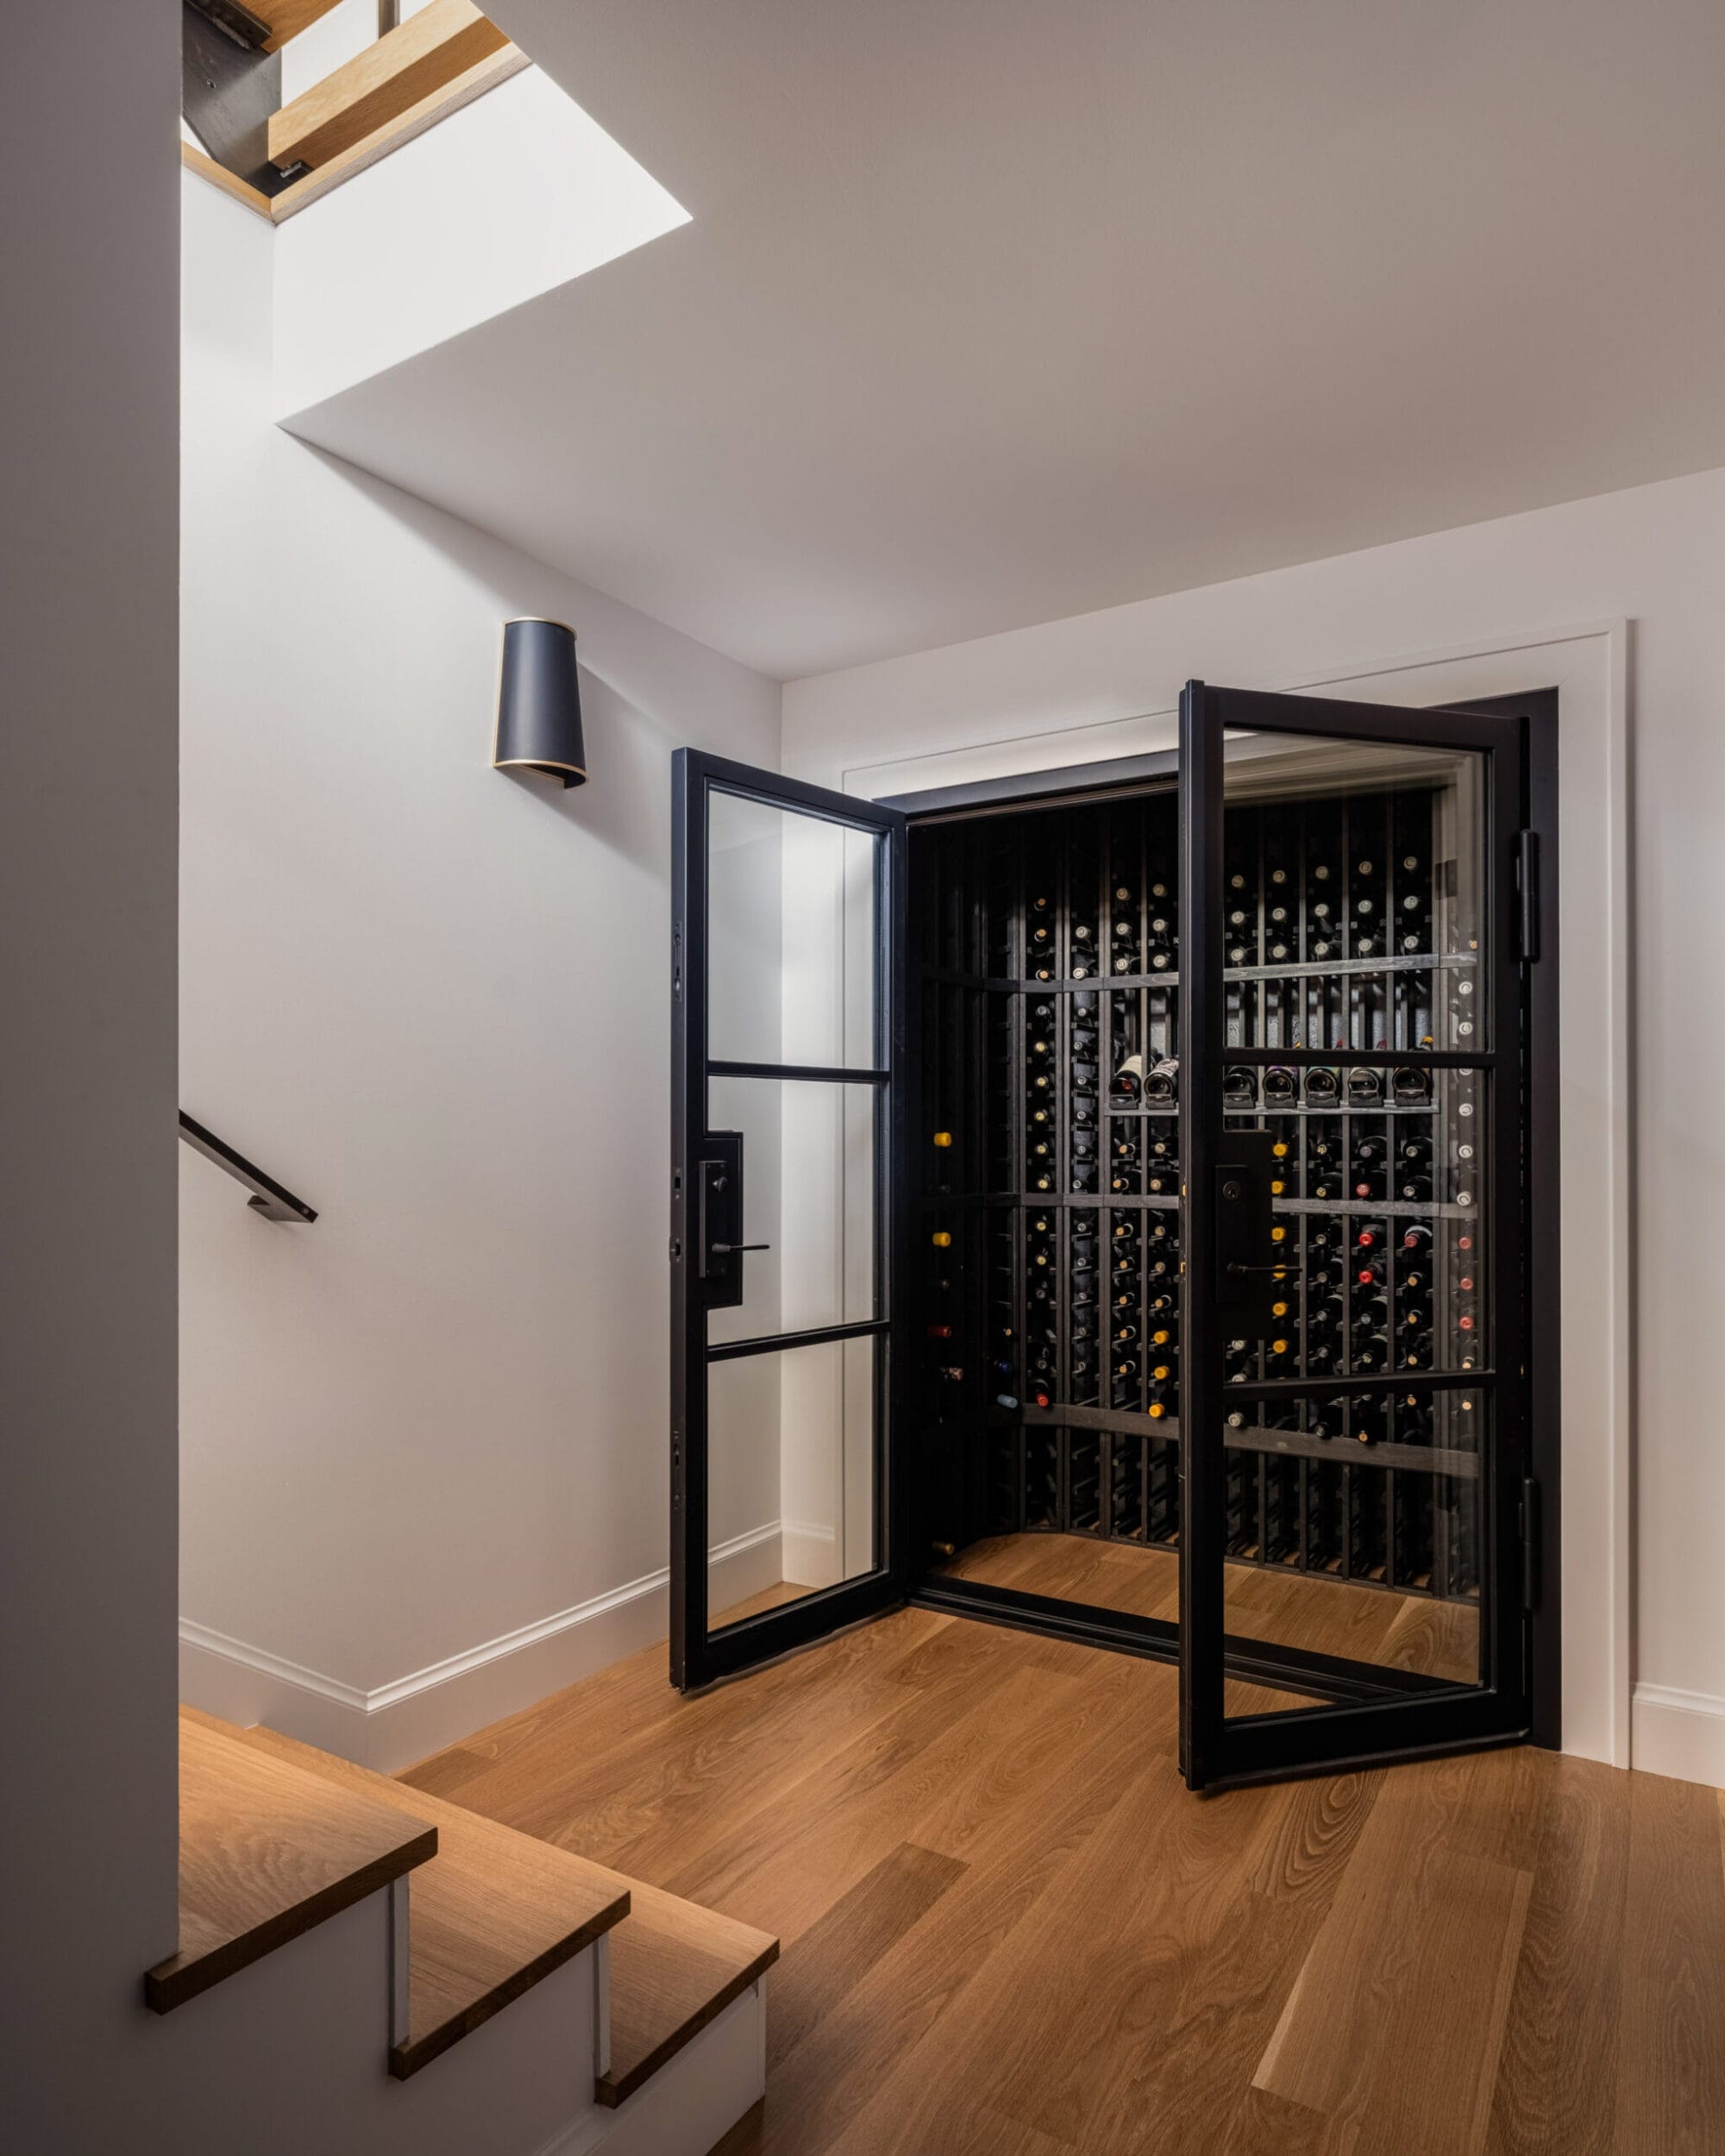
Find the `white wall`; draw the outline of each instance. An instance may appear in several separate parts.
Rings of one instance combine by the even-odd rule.
[[[900,790],[955,775],[948,752],[975,745],[977,768],[1035,768],[1050,761],[1050,735],[1072,761],[1138,746],[1129,719],[1171,708],[1185,678],[1263,686],[1365,674],[1416,654],[1518,642],[1541,630],[1627,616],[1631,622],[1634,1067],[1637,1176],[1634,1755],[1640,1764],[1725,1783],[1725,1575],[1716,1554],[1725,1503],[1725,1446],[1720,1444],[1712,1252],[1725,1206],[1725,1154],[1705,1075],[1725,1060],[1725,1004],[1716,993],[1720,844],[1725,831],[1725,472],[1716,472],[787,685],[785,695],[784,768],[802,777],[865,793]],[[1571,1200],[1565,1220],[1565,1285],[1601,1264],[1596,1224]],[[1590,893],[1609,871],[1598,853],[1571,853],[1570,886]],[[1593,1408],[1571,1388],[1565,1420]],[[1571,1586],[1572,1625],[1592,1620]],[[1565,1082],[1591,1075],[1571,1056]]]
[[[16,2149],[93,2151],[129,2147],[156,2024],[141,2006],[141,1971],[173,1947],[177,1928],[174,1677],[174,990],[178,0],[100,0],[96,9],[9,10],[0,117],[12,178],[0,201],[0,260],[5,263],[4,483],[0,487],[0,639],[6,692],[0,768],[0,1144],[5,1261],[0,1287],[0,1636],[6,1734],[0,1764],[1,2138]]]
[[[683,208],[544,72],[528,67],[393,152],[354,183],[341,185],[282,224],[277,235],[276,414],[288,417],[583,275],[689,221]]]
[[[184,1613],[193,1631],[186,1682],[203,1701],[363,1751],[366,1720],[391,1733],[373,1760],[398,1763],[662,1630],[666,1522],[669,753],[691,742],[757,765],[777,762],[777,686],[285,436],[270,423],[270,227],[191,178],[185,182],[183,1096],[187,1109],[321,1209],[310,1229],[261,1223],[235,1186],[191,1153],[183,1159]],[[568,793],[488,769],[500,622],[512,613],[549,614],[578,627],[592,784]],[[467,1675],[443,1665],[524,1629],[511,1654]],[[446,1683],[401,1686],[433,1666]]]

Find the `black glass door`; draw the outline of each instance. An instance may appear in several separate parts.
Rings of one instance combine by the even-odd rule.
[[[887,1606],[902,1595],[902,1489],[888,1462],[898,1373],[890,1320],[898,1262],[892,1194],[902,1154],[904,819],[899,813],[689,749],[674,758],[671,1543],[671,1677],[685,1689],[756,1664]]]
[[[1182,1766],[1195,1789],[1514,1740],[1529,1723],[1520,1511],[1528,1466],[1523,1135],[1525,975],[1517,896],[1526,782],[1519,721],[1224,690],[1191,684],[1181,708],[1182,1580]]]

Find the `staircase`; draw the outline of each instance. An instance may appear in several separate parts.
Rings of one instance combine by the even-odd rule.
[[[769,1935],[264,1727],[242,1729],[182,1708],[180,1950],[147,1975],[146,2004],[166,2015],[373,1896],[380,1897],[388,1952],[379,1977],[380,2075],[412,2083],[517,2001],[572,1971],[568,2011],[584,2023],[568,2029],[564,2057],[588,2056],[591,2071],[568,2078],[568,2123],[552,2140],[512,2138],[514,2079],[497,2088],[496,2135],[483,2152],[461,2140],[462,2156],[584,2156],[602,2148],[605,2156],[702,2156],[762,2092],[765,1971],[779,1952]],[[460,2053],[427,2077],[428,2102],[403,2115],[403,2151],[437,2149],[438,2077],[461,2069]],[[464,2090],[461,2107],[471,2120],[474,2091]]]

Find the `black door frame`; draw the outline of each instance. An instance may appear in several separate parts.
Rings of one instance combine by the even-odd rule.
[[[1526,780],[1522,730],[1513,718],[1357,704],[1293,694],[1214,688],[1194,680],[1182,692],[1180,711],[1182,1323],[1181,1766],[1190,1788],[1227,1786],[1526,1739],[1532,1724],[1519,1509],[1530,1476],[1521,1114],[1504,1112],[1504,1091],[1522,1107],[1523,975],[1515,891]],[[1462,751],[1482,758],[1486,782],[1480,917],[1490,1020],[1484,1046],[1471,1051],[1349,1049],[1350,1064],[1480,1069],[1492,1082],[1484,1212],[1490,1225],[1489,1368],[1464,1373],[1356,1378],[1346,1389],[1369,1395],[1415,1383],[1422,1389],[1470,1389],[1490,1398],[1490,1474],[1479,1479],[1479,1526],[1489,1569],[1481,1577],[1481,1683],[1435,1695],[1333,1704],[1315,1710],[1228,1716],[1225,1702],[1226,1453],[1220,1439],[1226,1401],[1302,1397],[1318,1388],[1302,1379],[1227,1386],[1224,1375],[1225,1322],[1216,1308],[1217,1180],[1227,1154],[1223,1064],[1309,1065],[1335,1061],[1330,1049],[1224,1045],[1224,737],[1228,730],[1255,735],[1351,740]]]
[[[1522,1016],[1525,1230],[1522,1239],[1528,1283],[1527,1424],[1530,1481],[1528,1516],[1514,1523],[1523,1583],[1529,1725],[1525,1733],[1545,1748],[1559,1748],[1562,1729],[1559,1387],[1560,1133],[1559,1125],[1558,795],[1559,692],[1553,686],[1500,697],[1443,704],[1437,710],[1520,720],[1527,825],[1538,834],[1540,893],[1538,962],[1527,968],[1527,1005]],[[883,797],[879,805],[901,812],[912,825],[975,818],[1177,789],[1180,757],[1177,748]],[[913,1605],[1176,1664],[1182,1634],[1178,1625],[935,1573],[927,1551],[913,1550],[905,1585]],[[1367,1687],[1351,1662],[1224,1635],[1221,1658],[1228,1677],[1342,1705],[1397,1689],[1412,1700],[1451,1689],[1415,1672],[1377,1671]],[[919,1071],[913,1058],[905,1091],[913,1125],[919,1128]],[[1422,737],[1421,707],[1401,709],[1405,740]],[[903,1462],[899,1474],[901,1490],[913,1463]]]
[[[904,1277],[906,1043],[904,950],[907,891],[905,818],[890,807],[858,800],[701,751],[684,748],[673,754],[670,1538],[670,1676],[678,1689],[691,1690],[768,1661],[905,1600],[906,1487],[894,1451],[904,1421],[904,1369],[895,1284]],[[712,1345],[707,1336],[708,1302],[696,1263],[695,1176],[706,1131],[710,1077],[870,1085],[875,1088],[874,1310],[869,1319]],[[713,789],[879,836],[875,881],[875,967],[874,1063],[863,1069],[714,1060],[708,1055],[708,799]],[[713,1632],[708,1631],[709,1491],[707,1370],[713,1363],[862,1337],[875,1340],[874,1514],[877,1538],[875,1569]]]

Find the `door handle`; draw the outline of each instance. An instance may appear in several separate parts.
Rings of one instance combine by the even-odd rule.
[[[1216,1309],[1235,1338],[1265,1338],[1275,1326],[1270,1281],[1286,1277],[1291,1268],[1285,1263],[1260,1263],[1258,1253],[1274,1244],[1270,1191],[1274,1167],[1271,1134],[1266,1131],[1227,1131],[1224,1141],[1227,1156],[1216,1168],[1213,1194]]]
[[[743,1143],[740,1132],[708,1132],[703,1140],[703,1154],[695,1165],[695,1249],[697,1277],[703,1284],[704,1300],[708,1309],[737,1307],[743,1300],[742,1250],[760,1246],[744,1244]]]

